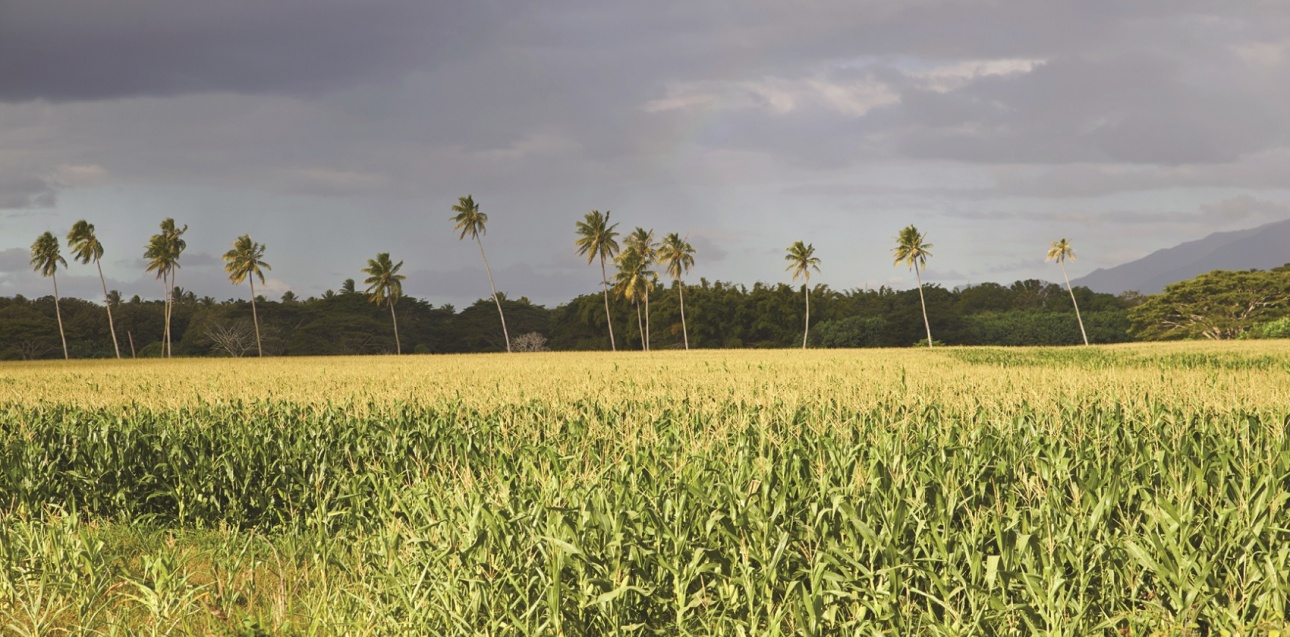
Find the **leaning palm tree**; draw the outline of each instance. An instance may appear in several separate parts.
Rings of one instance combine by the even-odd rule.
[[[369,276],[364,281],[367,285],[366,292],[372,302],[379,305],[383,302],[387,303],[391,312],[396,342],[396,353],[401,354],[401,345],[399,339],[395,309],[395,304],[402,294],[402,282],[406,277],[397,273],[403,264],[402,260],[396,264],[392,262],[388,253],[379,253],[375,259],[369,259],[367,267],[361,271]]]
[[[602,287],[606,313],[606,317],[612,350],[617,351],[612,328],[612,318],[610,314],[608,293],[609,289],[606,266],[606,261],[613,258],[619,252],[619,246],[616,240],[618,234],[615,230],[617,224],[609,224],[610,210],[602,214],[597,209],[585,215],[584,220],[576,223],[576,232],[578,236],[575,242],[578,255],[586,255],[590,265],[598,257],[602,267]]]
[[[85,220],[78,220],[67,234],[68,244],[74,255],[74,259],[83,264],[87,264],[92,260],[97,267],[104,292],[110,331],[112,336],[116,358],[121,359],[119,344],[114,326],[112,311],[112,303],[109,296],[100,262],[105,250],[96,236],[94,225],[90,224]]]
[[[650,280],[650,284],[644,288],[644,349],[648,351],[651,347],[651,338],[649,304],[649,293],[653,287],[653,283],[657,278],[654,272],[649,268],[657,261],[658,248],[653,231],[638,227],[633,232],[625,237],[625,244],[640,257],[640,267],[643,275]]]
[[[925,243],[925,237],[912,224],[902,229],[897,238],[897,246],[892,250],[895,260],[893,265],[906,264],[915,270],[927,336],[928,347],[932,348],[933,344],[921,280],[920,267],[925,269],[926,258],[933,255],[929,251],[933,244]]]
[[[1084,343],[1087,347],[1089,343],[1082,321],[1076,299],[1063,263],[1068,259],[1074,261],[1076,257],[1067,239],[1063,238],[1058,241],[1051,242],[1047,255],[1046,261],[1056,261],[1060,266],[1070,295],[1074,306]]]
[[[263,284],[265,280],[263,269],[271,269],[270,265],[263,261],[265,246],[255,242],[247,235],[242,235],[236,239],[231,250],[224,254],[225,268],[231,282],[235,285],[239,285],[244,280],[249,280],[251,292],[251,301],[253,312],[253,322],[255,329],[258,355],[263,358],[263,353],[256,306],[256,296],[254,286],[254,280],[257,276]]]
[[[645,257],[634,248],[625,249],[616,257],[615,261],[619,268],[615,278],[614,288],[618,295],[632,302],[637,311],[638,327],[641,339],[642,350],[646,352],[649,348],[648,331],[648,323],[642,323],[641,316],[641,299],[648,299],[648,291],[654,287],[654,275],[647,269]]]
[[[480,236],[486,233],[487,214],[481,212],[472,195],[464,197],[459,197],[459,202],[450,209],[457,214],[451,219],[456,222],[455,230],[460,230],[459,240],[464,240],[468,234],[477,241],[486,270],[495,303],[497,307],[501,321],[507,352],[511,352],[511,346],[503,312],[482,244]]]
[[[681,279],[685,272],[694,265],[694,248],[676,233],[671,233],[664,238],[660,247],[658,254],[660,261],[666,264],[666,271],[678,284],[678,290],[680,302],[680,313],[683,330],[683,336],[686,350],[688,350],[688,333],[685,320],[683,291],[684,285]]]
[[[820,259],[814,256],[813,244],[805,244],[801,241],[798,241],[788,247],[785,259],[789,264],[786,270],[792,272],[794,282],[800,277],[804,277],[804,293],[806,304],[804,331],[802,346],[805,350],[807,343],[807,338],[809,331],[809,279],[811,270],[819,271]]]
[[[48,231],[38,237],[31,247],[31,258],[30,263],[35,271],[46,277],[52,278],[54,287],[54,299],[61,340],[65,359],[69,358],[64,329],[62,324],[56,275],[59,264],[66,267],[67,263],[60,253],[60,248],[57,237]]]

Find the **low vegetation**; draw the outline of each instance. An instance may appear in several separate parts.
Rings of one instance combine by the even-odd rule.
[[[7,634],[444,634],[1134,634],[1257,634],[1286,629],[1290,565],[1288,347],[1277,342],[1059,349],[936,349],[894,352],[719,352],[331,359],[248,359],[7,364],[0,373],[0,632]]]

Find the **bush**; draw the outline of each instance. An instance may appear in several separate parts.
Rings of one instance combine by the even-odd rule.
[[[878,347],[882,345],[881,338],[886,326],[886,320],[880,317],[852,317],[844,319],[824,322],[818,325],[812,333],[813,344],[819,347],[830,348],[855,348]]]

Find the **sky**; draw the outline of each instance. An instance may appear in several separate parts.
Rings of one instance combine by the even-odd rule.
[[[814,245],[823,270],[811,279],[835,288],[914,287],[913,272],[891,264],[894,236],[914,223],[933,245],[924,280],[946,286],[1061,276],[1044,257],[1049,242],[1065,236],[1076,250],[1071,278],[1217,231],[1251,227],[1290,216],[1290,8],[1260,0],[650,0],[223,0],[214,3],[155,0],[0,0],[0,295],[47,296],[53,287],[30,269],[29,245],[45,230],[63,237],[78,218],[94,223],[106,250],[102,264],[110,289],[159,298],[162,284],[143,270],[144,245],[166,216],[189,226],[177,284],[220,300],[247,295],[229,283],[219,258],[242,233],[266,245],[270,298],[290,290],[302,298],[338,288],[380,251],[404,262],[405,294],[460,307],[489,293],[477,246],[459,240],[449,216],[457,198],[470,193],[490,217],[484,243],[499,291],[552,306],[598,288],[600,271],[574,252],[574,224],[591,210],[609,211],[624,233],[637,226],[686,235],[698,251],[690,279],[786,283],[784,249],[798,239]],[[58,278],[62,295],[101,297],[96,270],[73,262]]]

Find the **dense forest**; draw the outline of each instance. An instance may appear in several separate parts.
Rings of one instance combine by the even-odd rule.
[[[1006,286],[988,283],[951,291],[931,284],[924,289],[934,339],[943,344],[1062,345],[1082,342],[1069,294],[1059,285],[1029,279]],[[279,300],[257,299],[265,355],[381,354],[395,351],[390,313],[346,280],[338,291],[300,300],[289,292]],[[685,286],[685,307],[691,348],[763,348],[800,346],[805,305],[800,286],[756,284],[752,287],[702,280]],[[811,345],[819,347],[906,347],[925,340],[918,290],[834,290],[820,284],[811,290]],[[403,351],[419,353],[505,352],[497,309],[490,297],[460,309],[404,296],[395,305]],[[584,350],[609,348],[601,293],[589,292],[553,309],[500,295],[509,330],[517,349]],[[256,354],[251,305],[247,300],[219,301],[177,288],[172,318],[173,355],[180,356],[239,356]],[[62,355],[52,296],[36,299],[0,297],[0,357],[7,359],[55,358]],[[164,320],[164,303],[110,294],[123,356],[159,356]],[[66,297],[60,303],[70,355],[79,358],[113,356],[113,346],[103,305]],[[1090,341],[1104,343],[1130,340],[1128,309],[1141,300],[1134,295],[1118,297],[1075,288]],[[649,298],[649,332],[652,349],[683,347],[676,282],[669,288],[657,287]],[[619,348],[640,350],[644,305],[638,325],[637,306],[623,299],[610,301]]]
[[[1132,293],[1116,296],[1074,288],[1090,342],[1105,343],[1155,339],[1283,337],[1290,327],[1290,265],[1270,271],[1214,272],[1172,285],[1161,294],[1145,297]],[[1069,293],[1058,284],[1029,280],[1006,285],[986,283],[953,290],[931,285],[924,287],[930,327],[938,345],[1073,345],[1082,342]],[[347,280],[336,290],[303,300],[288,292],[280,300],[257,299],[265,355],[329,355],[394,353],[395,347],[390,313]],[[746,286],[702,279],[683,290],[691,348],[776,348],[801,346],[804,311],[802,287],[783,284]],[[819,284],[811,290],[811,347],[905,347],[926,342],[917,289],[835,290]],[[395,306],[404,353],[505,352],[497,309],[490,296],[461,309],[403,296]],[[554,308],[500,295],[513,345],[520,351],[609,349],[602,295],[595,290]],[[247,300],[219,301],[177,288],[172,319],[173,354],[177,356],[242,356],[256,354],[251,305]],[[52,296],[37,298],[0,298],[0,359],[56,358],[62,355]],[[111,295],[123,356],[159,356],[165,315],[163,302]],[[115,355],[103,305],[66,297],[60,304],[70,355],[81,359]],[[683,348],[677,285],[656,288],[649,297],[649,332],[652,349]],[[644,306],[610,296],[618,348],[640,350]]]

